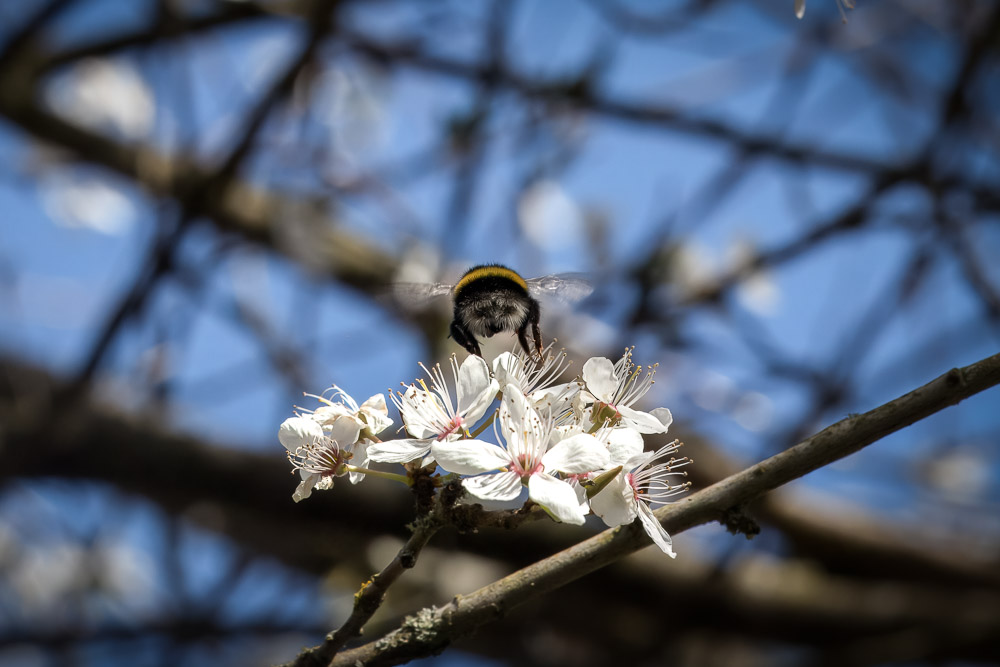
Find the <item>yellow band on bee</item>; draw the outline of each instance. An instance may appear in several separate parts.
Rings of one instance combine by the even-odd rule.
[[[482,278],[491,277],[497,277],[507,279],[513,281],[523,289],[527,291],[527,286],[525,280],[516,272],[506,267],[500,266],[483,266],[470,271],[461,278],[454,288],[453,294],[457,295],[459,291],[474,281]]]

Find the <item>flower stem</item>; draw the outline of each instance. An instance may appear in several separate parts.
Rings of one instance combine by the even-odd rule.
[[[348,464],[345,466],[348,471],[358,473],[380,477],[403,483],[408,486],[412,485],[412,481],[407,476],[393,473],[369,469],[362,467]]]
[[[486,428],[492,424],[496,416],[498,411],[495,410],[488,420],[482,424],[473,432],[470,435],[471,438],[474,438],[481,434]]]

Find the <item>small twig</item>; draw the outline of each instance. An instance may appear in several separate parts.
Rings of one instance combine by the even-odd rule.
[[[499,410],[495,410],[492,415],[475,430],[470,434],[470,438],[475,438],[479,436],[483,431],[493,423]]]
[[[411,524],[412,535],[390,564],[364,584],[355,596],[354,608],[350,616],[339,629],[328,635],[322,645],[303,650],[294,661],[287,663],[282,667],[319,667],[328,664],[350,639],[360,634],[363,627],[380,606],[388,589],[406,569],[414,568],[419,553],[437,531],[447,525],[454,525],[461,533],[487,526],[511,529],[529,521],[548,516],[533,503],[529,503],[519,510],[485,512],[479,504],[463,505],[458,503],[464,492],[460,483],[456,480],[446,485],[434,498],[434,507]]]
[[[319,667],[327,664],[348,641],[361,634],[362,628],[380,607],[388,589],[406,570],[414,567],[420,552],[436,532],[445,525],[441,508],[435,510],[420,518],[412,524],[412,534],[393,560],[380,572],[364,583],[354,598],[354,607],[351,614],[338,630],[327,635],[324,643],[316,647],[304,649],[287,667]]]

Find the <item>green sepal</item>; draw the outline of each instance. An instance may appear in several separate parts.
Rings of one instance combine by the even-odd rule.
[[[623,466],[620,465],[615,468],[605,472],[593,479],[582,483],[585,489],[588,498],[592,498],[609,484],[622,470]]]

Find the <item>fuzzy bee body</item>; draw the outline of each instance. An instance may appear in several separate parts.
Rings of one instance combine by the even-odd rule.
[[[527,339],[527,330],[530,324],[536,353],[540,354],[542,345],[539,326],[540,308],[538,301],[530,295],[527,282],[513,270],[500,265],[481,265],[469,269],[455,286],[453,291],[454,317],[450,329],[451,336],[470,353],[482,356],[476,336],[488,338],[503,331],[515,331],[520,344],[527,354],[531,354]]]
[[[395,285],[396,299],[409,307],[449,293],[453,303],[453,320],[450,326],[450,336],[471,354],[482,356],[477,337],[487,338],[504,331],[515,332],[521,346],[528,355],[541,355],[542,341],[539,325],[541,307],[538,298],[568,302],[576,301],[589,295],[593,288],[586,279],[573,274],[550,275],[526,280],[514,270],[499,264],[476,265],[464,273],[455,285],[439,283],[422,284],[402,283]],[[534,350],[529,347],[528,334],[529,326]]]

